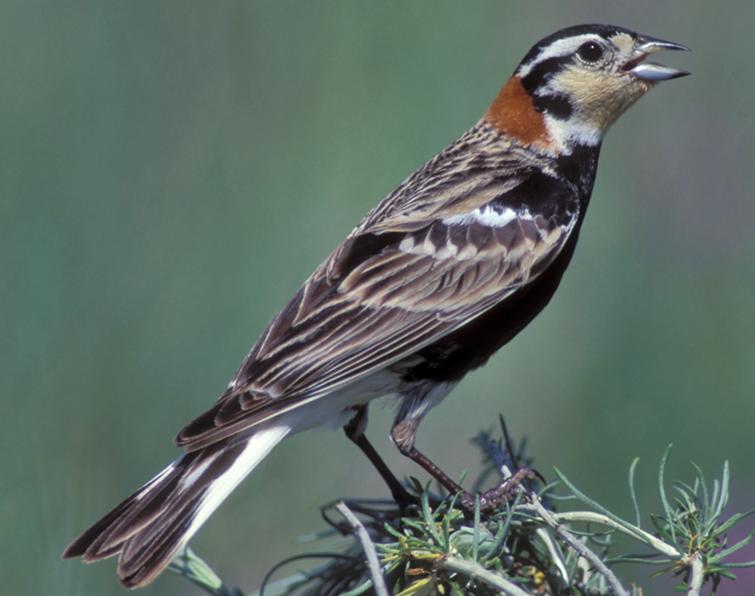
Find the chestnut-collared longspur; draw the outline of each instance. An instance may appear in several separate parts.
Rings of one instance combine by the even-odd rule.
[[[399,499],[403,490],[364,437],[367,402],[380,396],[397,395],[398,409],[390,435],[401,452],[416,461],[452,491],[459,487],[414,447],[419,421],[470,371],[484,364],[493,353],[519,333],[550,301],[573,254],[593,186],[601,142],[610,125],[657,82],[683,76],[686,72],[643,61],[652,52],[687,48],[614,26],[584,25],[560,30],[537,43],[526,55],[479,122],[417,170],[382,200],[329,256],[263,332],[214,406],[180,430],[175,442],[185,453],[70,544],[63,555],[92,561],[119,554],[118,575],[124,586],[139,587],[152,581],[246,475],[285,437],[326,423],[345,427],[348,436],[368,454]]]

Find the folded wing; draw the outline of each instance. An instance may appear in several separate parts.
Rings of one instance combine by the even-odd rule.
[[[543,271],[559,253],[578,217],[577,209],[536,215],[516,206],[517,189],[527,181],[527,176],[508,176],[498,182],[489,176],[482,190],[467,193],[463,200],[440,202],[446,208],[414,209],[363,224],[317,269],[293,299],[275,318],[247,357],[229,387],[212,408],[184,428],[176,442],[191,452],[324,396],[389,365],[430,344],[490,309]],[[570,205],[570,201],[560,197],[553,204]]]

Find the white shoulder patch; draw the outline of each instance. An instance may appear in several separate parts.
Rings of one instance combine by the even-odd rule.
[[[462,224],[460,225],[470,224],[474,222],[490,227],[502,227],[518,218],[521,219],[533,219],[528,210],[518,211],[508,207],[502,210],[497,210],[489,206],[485,205],[470,212],[445,218],[443,219],[443,223],[447,225]]]

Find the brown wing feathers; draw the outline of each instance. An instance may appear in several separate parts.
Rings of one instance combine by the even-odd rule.
[[[288,306],[277,316],[240,369],[232,385],[213,408],[184,428],[176,439],[178,444],[189,450],[200,448],[324,395],[371,372],[386,367],[466,323],[509,295],[552,260],[561,248],[570,228],[565,221],[509,210],[508,220],[499,218],[496,226],[485,221],[485,203],[468,188],[484,188],[485,199],[498,179],[496,200],[504,199],[526,176],[509,176],[481,170],[471,176],[485,181],[475,183],[449,173],[452,182],[440,193],[455,188],[466,197],[454,203],[450,212],[414,197],[413,207],[419,211],[393,209],[393,217],[369,224],[374,212],[313,275]]]

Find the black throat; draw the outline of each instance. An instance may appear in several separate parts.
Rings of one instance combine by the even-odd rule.
[[[575,145],[570,154],[555,158],[556,170],[559,176],[576,188],[584,211],[589,201],[595,179],[600,149],[600,144],[594,146],[582,145]]]

